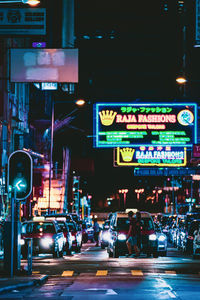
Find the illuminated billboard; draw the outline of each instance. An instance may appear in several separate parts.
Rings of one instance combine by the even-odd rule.
[[[114,167],[123,166],[144,166],[175,167],[186,166],[187,162],[187,147],[180,147],[160,146],[156,147],[152,146],[147,147],[143,146],[138,147],[131,147],[119,148],[121,147],[114,148]]]
[[[11,60],[10,77],[10,81],[13,82],[61,82],[78,83],[78,49],[39,49],[34,48],[30,49],[18,49],[10,49]]]
[[[197,104],[193,103],[135,103],[98,103],[94,105],[94,147],[103,147],[101,148],[111,147],[152,146],[181,146],[190,147],[197,142]]]

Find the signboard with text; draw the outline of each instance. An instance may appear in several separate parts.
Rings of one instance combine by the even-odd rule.
[[[134,171],[134,176],[184,176],[198,174],[200,173],[200,170],[197,168],[188,168],[184,167],[186,168],[135,168]]]
[[[179,146],[190,147],[197,142],[197,104],[193,103],[134,103],[98,103],[94,105],[94,147],[100,147],[104,148],[109,147],[120,147],[153,146]]]
[[[46,33],[46,8],[0,8],[0,34],[7,35],[45,35]]]
[[[161,146],[155,147],[151,146],[149,147],[141,146],[139,147],[128,147],[122,148],[118,147],[114,149],[114,166],[118,167],[119,166],[158,166],[173,167],[186,166],[187,162],[187,147],[171,147],[167,146],[165,147]]]
[[[12,48],[10,51],[11,66],[10,69],[10,82],[38,82],[47,83],[55,82],[55,83],[59,82],[78,83],[78,49],[49,49],[43,48],[41,49],[37,48],[27,49]]]

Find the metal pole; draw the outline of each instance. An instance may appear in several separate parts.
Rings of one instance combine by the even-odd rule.
[[[14,188],[14,195],[12,192],[11,197],[11,245],[10,243],[11,247],[11,251],[10,254],[11,252],[10,261],[11,264],[10,269],[10,277],[13,277],[14,265],[14,217],[15,219],[14,212],[14,205],[16,198],[16,192]]]
[[[51,118],[52,116],[51,123],[51,139],[50,154],[50,158],[49,175],[49,191],[48,208],[48,214],[50,214],[51,210],[51,179],[53,167],[52,164],[53,148],[53,139],[54,123],[54,101],[51,97],[52,101],[52,113]]]

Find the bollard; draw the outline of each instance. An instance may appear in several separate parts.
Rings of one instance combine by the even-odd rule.
[[[32,275],[32,238],[28,238],[26,239],[27,241],[27,254],[28,270],[28,275]]]

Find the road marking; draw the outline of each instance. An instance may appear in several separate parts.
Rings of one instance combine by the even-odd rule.
[[[140,270],[131,270],[131,274],[134,276],[143,276],[143,272]]]
[[[106,276],[108,273],[108,271],[106,270],[99,270],[96,272],[96,276]]]
[[[112,289],[105,289],[93,288],[89,288],[87,289],[83,289],[86,291],[100,291],[105,292],[105,295],[117,295],[117,293]]]
[[[172,298],[176,298],[176,296],[172,291],[168,291],[168,295]]]
[[[64,271],[61,276],[73,276],[74,272],[75,271],[71,271],[67,270],[69,271]]]
[[[32,274],[39,274],[41,272],[39,271],[32,271]]]
[[[167,274],[170,274],[177,275],[176,272],[177,271],[168,270],[164,272]]]

